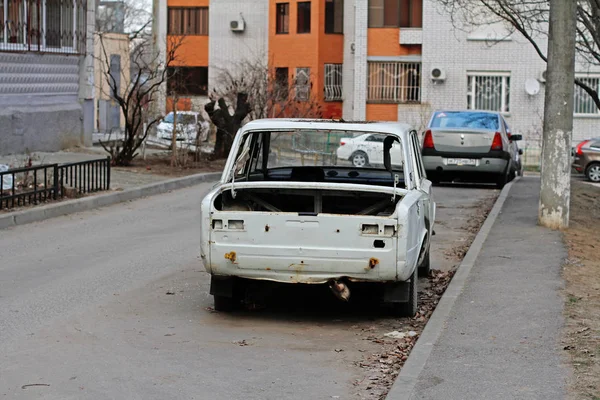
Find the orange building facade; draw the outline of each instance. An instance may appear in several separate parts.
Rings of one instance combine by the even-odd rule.
[[[261,58],[278,84],[285,82],[294,88],[294,101],[316,104],[324,118],[383,120],[396,121],[403,105],[419,104],[421,73],[420,65],[421,45],[418,39],[422,21],[422,0],[214,0],[166,0],[166,18],[162,18],[168,43],[184,36],[174,65],[186,73],[168,84],[168,92],[177,94],[181,107],[192,108],[207,100],[208,93],[222,83],[219,78],[221,72],[234,65],[238,65],[250,56]],[[417,39],[401,40],[403,31],[408,32]]]

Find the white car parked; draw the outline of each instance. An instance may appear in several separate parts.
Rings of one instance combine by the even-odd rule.
[[[203,199],[201,207],[201,257],[207,271],[211,276],[211,291],[216,310],[228,310],[239,304],[249,288],[296,284],[326,284],[338,299],[349,300],[351,290],[358,286],[373,292],[373,298],[392,305],[393,310],[402,315],[413,316],[417,309],[417,276],[429,274],[429,252],[436,207],[431,194],[431,183],[425,176],[417,132],[408,125],[397,123],[351,123],[315,120],[294,120],[274,119],[250,121],[237,133],[219,184]],[[335,158],[327,156],[331,151],[329,139],[333,134],[339,137],[373,137],[380,154],[373,147],[364,151],[372,160],[381,161],[381,167],[359,168],[352,165],[336,165]],[[392,154],[396,157],[396,165],[391,162]]]
[[[340,146],[337,150],[337,155],[338,159],[350,161],[354,167],[361,168],[373,165],[383,165],[383,143],[384,137],[377,134],[366,133],[353,138],[342,138],[340,141]],[[399,165],[402,159],[401,154],[401,148],[398,143],[394,143],[390,152],[391,156],[392,165]]]
[[[198,135],[200,135],[199,141],[207,141],[209,129],[209,124],[202,118],[198,112],[186,111],[177,111],[177,140],[195,141]],[[157,135],[159,139],[172,141],[173,133],[174,112],[169,112],[157,126]]]

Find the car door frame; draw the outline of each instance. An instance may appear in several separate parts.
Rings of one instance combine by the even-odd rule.
[[[409,149],[408,153],[410,154],[412,166],[414,173],[412,177],[414,188],[421,193],[421,197],[419,201],[419,205],[423,210],[423,221],[426,231],[426,250],[429,250],[435,217],[435,204],[432,193],[432,182],[426,178],[426,173],[421,155],[421,146],[417,131],[413,130],[408,133]]]

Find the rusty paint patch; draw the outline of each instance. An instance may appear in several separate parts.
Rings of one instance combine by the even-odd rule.
[[[269,271],[272,269],[268,267],[267,266],[266,270]]]
[[[227,252],[224,256],[225,259],[229,260],[233,263],[237,262],[236,261],[236,254],[233,250],[232,252],[228,253]]]
[[[369,263],[369,268],[372,269],[376,267],[379,263],[379,260],[376,258],[370,258]]]

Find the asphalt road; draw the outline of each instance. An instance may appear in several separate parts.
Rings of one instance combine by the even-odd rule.
[[[15,399],[296,399],[358,398],[353,381],[366,378],[355,364],[366,354],[377,351],[377,344],[365,339],[365,334],[378,336],[392,329],[402,329],[401,322],[374,311],[341,307],[329,297],[310,297],[303,291],[290,292],[275,309],[231,314],[214,313],[208,289],[209,278],[201,265],[199,257],[199,201],[213,184],[199,186],[141,200],[0,231],[0,398]],[[469,224],[480,212],[484,199],[489,204],[498,191],[486,188],[436,187],[435,192],[439,218],[433,245],[433,268],[448,269],[458,261],[448,252],[463,243],[470,233]]]

